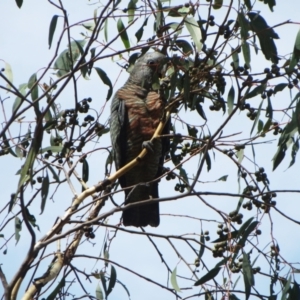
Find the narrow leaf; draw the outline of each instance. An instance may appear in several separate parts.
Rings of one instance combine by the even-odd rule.
[[[251,265],[249,261],[248,256],[247,254],[243,252],[243,264],[242,262],[243,273],[245,288],[245,292],[246,300],[248,300],[250,295],[252,285],[253,287],[254,285],[254,278]]]
[[[258,123],[257,127],[258,129],[257,133],[260,133],[262,131],[264,124],[262,120],[259,120]]]
[[[220,181],[227,181],[228,175],[225,175],[221,177],[217,180]]]
[[[100,271],[100,277],[102,284],[105,294],[105,299],[107,296],[107,290],[106,281],[103,271]]]
[[[57,174],[52,167],[53,166],[48,165],[47,166],[51,172],[55,181],[58,182],[60,182],[60,180]]]
[[[18,8],[22,8],[21,7],[23,3],[23,0],[16,0],[16,5],[17,3]]]
[[[88,163],[86,159],[84,159],[82,165],[82,178],[85,183],[88,181],[89,177],[89,167]]]
[[[117,23],[117,28],[120,35],[122,41],[126,49],[129,49],[130,48],[130,44],[129,39],[127,33],[127,32],[121,18],[120,17]]]
[[[54,15],[52,18],[51,22],[50,23],[49,31],[48,40],[49,50],[51,47],[53,38],[57,23],[58,15]]]
[[[12,110],[13,113],[20,107],[23,101],[24,100],[19,97],[16,97],[16,98],[13,105]],[[25,92],[27,87],[27,83],[26,83],[19,85],[19,92],[24,96],[25,96]]]
[[[196,282],[194,285],[195,286],[201,285],[217,276],[221,268],[220,267],[216,267],[212,269],[206,274],[197,281]]]
[[[201,245],[200,243],[200,248],[198,257],[199,259],[203,256],[205,248],[205,239],[202,229],[201,232],[200,241]]]
[[[10,83],[13,83],[13,74],[10,64],[9,65],[6,61],[5,63],[5,68],[4,73],[6,77]],[[11,88],[11,85],[8,83],[7,82],[6,88],[9,89]]]
[[[47,198],[49,190],[49,178],[48,173],[46,170],[46,174],[43,179],[42,184],[41,197],[42,195],[41,204],[41,213],[39,214],[42,214],[44,210],[46,203]]]
[[[29,79],[28,83],[27,85],[30,90],[31,88],[31,95],[32,101],[35,101],[38,97],[38,90],[37,77],[35,72]]]
[[[251,2],[250,0],[244,0],[244,2],[248,10],[251,10],[252,7]]]
[[[63,277],[53,291],[47,298],[46,300],[53,300],[57,299],[57,295],[62,289],[65,285],[65,277]]]
[[[242,45],[242,51],[244,58],[245,63],[250,69],[251,56],[250,47],[248,43],[246,42],[245,41]]]
[[[16,244],[17,244],[20,238],[20,233],[22,229],[22,223],[20,219],[21,218],[15,217],[15,236]]]
[[[296,37],[294,45],[293,53],[288,70],[288,72],[291,72],[299,61],[300,57],[300,30],[299,30]]]
[[[252,129],[251,129],[250,133],[251,135],[254,129],[255,128],[260,116],[260,113],[263,102],[263,100],[262,100],[257,111],[257,114],[253,124]]]
[[[197,51],[200,52],[202,49],[203,44],[202,44],[201,40],[202,38],[201,31],[197,22],[193,17],[187,17],[185,20],[185,25],[191,36],[195,45]]]
[[[17,157],[16,153],[13,151],[9,143],[9,141],[6,136],[5,132],[3,132],[3,138],[2,140],[4,145],[7,150],[8,148],[9,153],[15,157]]]
[[[113,92],[113,87],[111,82],[106,73],[101,69],[97,67],[95,67],[95,69],[97,72],[100,78],[105,85],[109,86],[109,89],[107,95],[106,100],[109,100]]]
[[[181,292],[179,285],[178,287],[177,278],[177,268],[176,266],[171,275],[171,282],[172,286],[175,290],[177,292]]]
[[[290,164],[288,168],[289,168],[295,163],[296,159],[296,154],[298,153],[299,147],[299,140],[297,139],[298,140],[294,141],[291,152],[291,156],[292,158],[290,162]]]
[[[288,294],[288,292],[290,289],[291,282],[292,278],[292,276],[290,275],[288,280],[286,282],[283,289],[281,299],[282,300],[290,299],[291,298],[287,298]]]
[[[110,279],[107,291],[107,297],[110,294],[114,287],[116,282],[117,274],[115,269],[113,265],[111,266]]]
[[[283,144],[279,146],[277,151],[274,156],[272,160],[273,160],[273,172],[276,169],[283,160],[285,156],[285,151],[286,153],[287,148],[286,144]]]
[[[239,58],[237,50],[232,48],[231,50],[232,54],[232,56],[234,67],[236,70],[239,66]]]
[[[96,299],[99,300],[104,300],[103,293],[99,284],[98,282],[96,289]]]
[[[234,100],[235,96],[235,91],[233,86],[232,85],[228,93],[227,101],[228,111],[228,115],[230,115],[233,109]]]
[[[221,8],[223,4],[223,0],[214,0],[213,8],[216,9],[220,9]]]
[[[288,86],[288,83],[279,83],[281,84],[277,84],[274,88],[274,93],[281,92],[284,88]]]
[[[258,95],[262,94],[266,87],[266,84],[264,83],[262,84],[261,85],[256,87],[250,92],[246,95],[245,95],[244,99],[247,99],[252,98]]]
[[[136,38],[137,38],[137,42],[139,42],[143,35],[144,29],[144,28],[147,24],[148,20],[148,18],[146,18],[143,24],[140,28],[135,34]]]

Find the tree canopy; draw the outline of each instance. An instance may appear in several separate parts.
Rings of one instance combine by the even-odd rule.
[[[0,139],[1,182],[2,190],[0,233],[2,257],[0,277],[3,288],[3,299],[169,299],[300,299],[298,242],[300,219],[297,200],[300,192],[297,175],[300,128],[300,40],[299,21],[282,19],[276,0],[210,1],[168,1],[108,0],[103,2],[41,1],[37,5],[28,0],[15,0],[13,18],[33,13],[26,42],[9,35],[6,49],[13,49],[13,41],[18,43],[19,56],[1,56],[0,87],[1,118]],[[169,140],[170,146],[164,165],[164,173],[159,180],[160,198],[148,200],[161,202],[161,224],[156,228],[123,227],[120,213],[128,207],[124,203],[124,193],[117,179],[140,162],[138,158],[117,172],[112,161],[109,118],[111,98],[125,82],[140,55],[159,50],[168,60],[165,72],[152,86],[153,90],[160,90],[167,102],[164,115],[152,138]],[[13,25],[20,34],[27,31],[24,21]],[[40,11],[26,9],[27,4],[38,7],[48,19],[39,18]],[[20,57],[32,67],[24,69],[15,63]],[[299,11],[293,1],[284,8],[288,11]],[[170,133],[165,135],[162,128],[170,121]],[[141,148],[140,159],[149,151]],[[34,39],[39,31],[45,39]]]

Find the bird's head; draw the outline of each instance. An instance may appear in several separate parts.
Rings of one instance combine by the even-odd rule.
[[[152,52],[144,55],[138,59],[133,68],[130,75],[128,82],[136,84],[142,87],[147,89],[151,89],[154,82],[161,74],[167,61],[167,57],[161,53],[157,52]]]

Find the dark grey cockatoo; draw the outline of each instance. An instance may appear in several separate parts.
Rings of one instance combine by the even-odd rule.
[[[121,187],[124,188],[133,186],[133,189],[125,189],[125,204],[137,202],[154,198],[158,198],[158,182],[150,182],[161,175],[162,171],[165,153],[167,149],[166,143],[160,139],[155,139],[152,144],[148,143],[156,129],[164,113],[164,102],[159,93],[153,90],[152,86],[154,79],[161,71],[166,62],[166,56],[158,52],[151,52],[139,58],[131,72],[129,78],[123,87],[116,92],[112,101],[111,107],[110,130],[113,152],[113,156],[117,170],[138,156],[142,149],[142,147],[147,145],[148,152],[144,159],[136,166],[119,179]],[[126,226],[158,226],[160,221],[159,214],[159,204],[159,202],[133,207],[123,211],[123,224]]]

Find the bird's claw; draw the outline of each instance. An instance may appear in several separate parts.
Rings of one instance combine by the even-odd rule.
[[[142,148],[145,149],[150,152],[154,153],[154,146],[152,142],[150,141],[144,141],[142,144]]]

